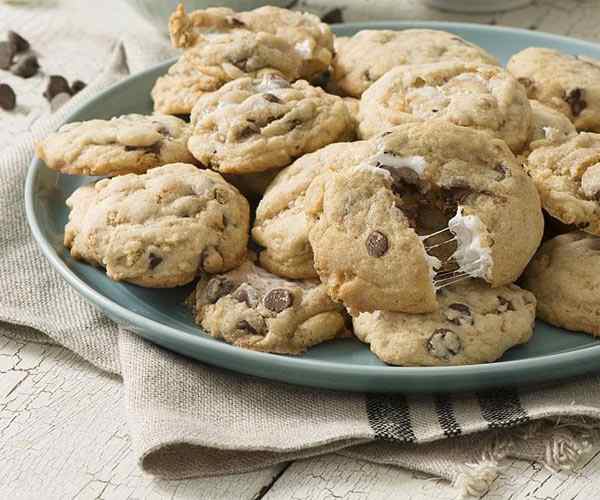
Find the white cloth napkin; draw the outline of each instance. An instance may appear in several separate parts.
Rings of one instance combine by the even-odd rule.
[[[60,124],[66,115],[91,96],[111,84],[172,54],[165,40],[141,25],[108,52],[113,43],[99,42],[97,54],[106,56],[102,72],[79,94],[56,113],[39,120],[8,141],[4,136],[0,155],[0,334],[22,340],[59,343],[103,370],[120,375],[124,381],[128,424],[140,465],[151,474],[171,479],[244,472],[294,459],[334,452],[352,457],[426,472],[452,481],[464,493],[481,494],[500,472],[503,458],[516,457],[537,460],[556,470],[574,468],[600,439],[600,377],[589,377],[545,388],[508,389],[461,395],[408,396],[347,393],[303,388],[232,373],[178,356],[119,328],[82,299],[52,270],[32,239],[25,218],[23,198],[24,181],[35,142]],[[3,123],[14,126],[16,120],[0,115]],[[62,32],[55,26],[55,37]]]

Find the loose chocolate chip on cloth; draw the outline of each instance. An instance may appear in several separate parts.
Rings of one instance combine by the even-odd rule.
[[[8,42],[12,44],[15,48],[15,53],[20,53],[29,50],[30,46],[29,42],[23,37],[15,31],[9,30],[7,36]]]
[[[15,46],[11,42],[5,41],[0,41],[0,70],[8,70],[12,64],[15,51]]]
[[[65,93],[70,94],[71,90],[67,80],[63,76],[59,75],[50,75],[47,85],[46,89],[42,95],[50,102],[57,95],[61,93]]]
[[[0,108],[5,110],[10,111],[14,109],[16,105],[16,96],[14,90],[7,84],[2,83],[0,86]]]
[[[28,55],[24,57],[19,59],[12,69],[11,68],[12,73],[23,78],[29,78],[37,74],[40,67],[37,57],[34,55]]]

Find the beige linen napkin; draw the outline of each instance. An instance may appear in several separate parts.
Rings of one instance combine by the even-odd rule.
[[[39,122],[0,154],[0,333],[17,339],[58,342],[105,371],[121,375],[125,386],[125,402],[131,438],[141,466],[152,474],[169,479],[243,472],[294,459],[333,452],[357,458],[422,471],[453,481],[462,492],[477,494],[484,492],[499,473],[504,457],[517,457],[541,461],[553,469],[573,469],[599,440],[600,416],[600,377],[590,377],[541,389],[508,389],[463,395],[403,396],[333,392],[283,384],[238,374],[192,361],[153,345],[118,327],[87,303],[56,274],[36,247],[26,223],[23,202],[24,181],[36,141],[58,126],[67,114],[95,93],[125,76],[130,68],[140,69],[153,61],[152,54],[165,55],[170,52],[161,41],[127,39],[115,51],[104,72],[81,93],[48,119]]]

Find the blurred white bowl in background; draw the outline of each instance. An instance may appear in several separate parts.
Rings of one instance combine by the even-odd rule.
[[[428,5],[444,11],[454,12],[469,13],[501,12],[518,8],[524,7],[532,3],[533,0],[422,0]]]
[[[126,0],[134,9],[154,25],[158,29],[164,33],[168,33],[168,23],[170,15],[182,0]],[[235,10],[251,10],[266,5],[285,7],[293,2],[290,0],[185,0],[184,4],[187,11],[217,6],[218,7],[229,7]]]

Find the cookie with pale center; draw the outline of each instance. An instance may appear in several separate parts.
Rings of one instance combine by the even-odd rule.
[[[469,280],[438,292],[439,309],[427,314],[410,314],[381,311],[361,314],[353,318],[354,332],[358,339],[370,346],[371,351],[385,363],[402,366],[443,366],[476,364],[496,361],[510,348],[528,341],[532,336],[536,311],[536,300],[533,294],[514,285],[493,288],[479,280]]]

